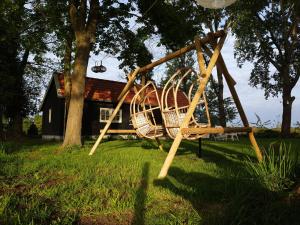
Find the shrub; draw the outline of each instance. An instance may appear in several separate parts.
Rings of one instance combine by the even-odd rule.
[[[298,160],[298,155],[297,151],[291,151],[291,145],[287,146],[283,143],[278,144],[271,144],[268,151],[264,150],[264,160],[260,163],[255,163],[250,160],[246,161],[246,167],[251,175],[256,178],[257,178],[259,183],[266,188],[272,191],[281,191],[290,188],[294,182],[296,175],[297,166]]]
[[[34,137],[38,136],[38,130],[37,126],[33,123],[32,123],[29,128],[27,132],[27,135],[30,137]]]

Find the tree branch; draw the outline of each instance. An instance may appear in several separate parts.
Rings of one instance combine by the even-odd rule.
[[[264,27],[270,35],[271,40],[278,50],[281,58],[283,58],[283,54],[279,44],[278,44],[272,31],[268,29],[267,30],[267,26],[265,26],[265,21],[262,19],[258,13],[256,13],[256,16],[260,23],[262,23],[264,26]]]
[[[268,52],[265,52],[265,54],[267,58],[273,65],[278,71],[280,71],[280,67],[278,63],[277,63],[270,57]],[[259,40],[259,41],[262,46],[267,46],[267,43],[266,45],[265,41],[261,35],[256,31],[255,32],[254,30],[255,34]],[[261,48],[265,51],[264,49],[266,48]]]
[[[94,43],[95,39],[95,34],[96,30],[97,22],[100,16],[100,9],[99,0],[91,0],[90,3],[90,11],[87,23],[86,30],[89,35],[90,35],[90,39],[91,43]]]
[[[74,32],[78,32],[79,30],[79,23],[77,15],[77,6],[76,8],[75,3],[74,1],[70,1],[69,6],[69,10],[70,20],[72,27],[74,31]]]

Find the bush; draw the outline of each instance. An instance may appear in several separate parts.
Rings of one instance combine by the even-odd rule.
[[[29,128],[27,132],[27,135],[30,137],[34,137],[38,136],[38,130],[37,126],[33,123],[32,123]]]
[[[289,189],[293,185],[296,175],[297,166],[298,160],[298,151],[291,151],[291,145],[287,146],[283,143],[278,144],[280,145],[271,144],[268,151],[264,150],[264,157],[262,163],[255,163],[250,160],[246,162],[246,167],[251,175],[256,178],[257,178],[259,183],[263,186],[271,191],[281,191],[285,189]]]

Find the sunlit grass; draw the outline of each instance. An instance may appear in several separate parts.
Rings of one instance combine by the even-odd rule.
[[[87,156],[92,142],[86,142],[84,147],[61,151],[59,144],[54,142],[26,142],[21,145],[4,143],[0,155],[0,224],[140,224],[230,224],[233,215],[241,209],[231,205],[243,205],[242,218],[236,217],[235,221],[261,221],[260,214],[250,207],[263,199],[266,204],[277,203],[279,207],[262,208],[269,211],[270,216],[276,215],[281,206],[286,210],[293,206],[284,204],[276,193],[271,193],[252,179],[245,167],[245,159],[249,157],[255,160],[254,153],[247,140],[243,139],[239,142],[221,142],[203,141],[203,158],[199,159],[196,154],[198,142],[184,142],[181,146],[169,172],[169,176],[164,180],[160,181],[156,178],[167,154],[157,149],[155,142],[140,140],[133,140],[127,141],[117,140],[102,143],[93,156]],[[287,219],[291,225],[298,215],[291,210],[286,212],[279,220],[283,225]],[[171,142],[165,140],[164,145],[165,150],[169,149]],[[254,213],[258,213],[258,218],[249,217]],[[260,193],[257,200],[254,189]],[[255,202],[246,202],[250,198]],[[291,141],[300,144],[299,140]],[[266,141],[261,141],[266,145]]]

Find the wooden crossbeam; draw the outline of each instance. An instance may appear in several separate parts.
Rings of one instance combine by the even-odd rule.
[[[183,128],[182,127],[181,132],[183,135],[200,134],[215,134],[222,133],[220,134],[227,133],[244,132],[250,132],[252,131],[252,127],[215,127],[213,128]]]
[[[105,132],[108,134],[136,134],[136,130],[130,129],[109,129]],[[100,132],[101,133],[104,131],[101,129]]]
[[[145,66],[140,69],[139,73],[143,73],[148,71],[157,66],[170,60],[178,57],[190,51],[195,49],[195,43],[194,43],[190,45],[189,45],[174,52],[169,54],[163,58],[160,59]],[[218,31],[201,39],[200,40],[201,44],[205,44],[209,42],[214,38],[216,39],[224,36],[225,35],[225,31],[223,30],[219,30],[221,31]]]

